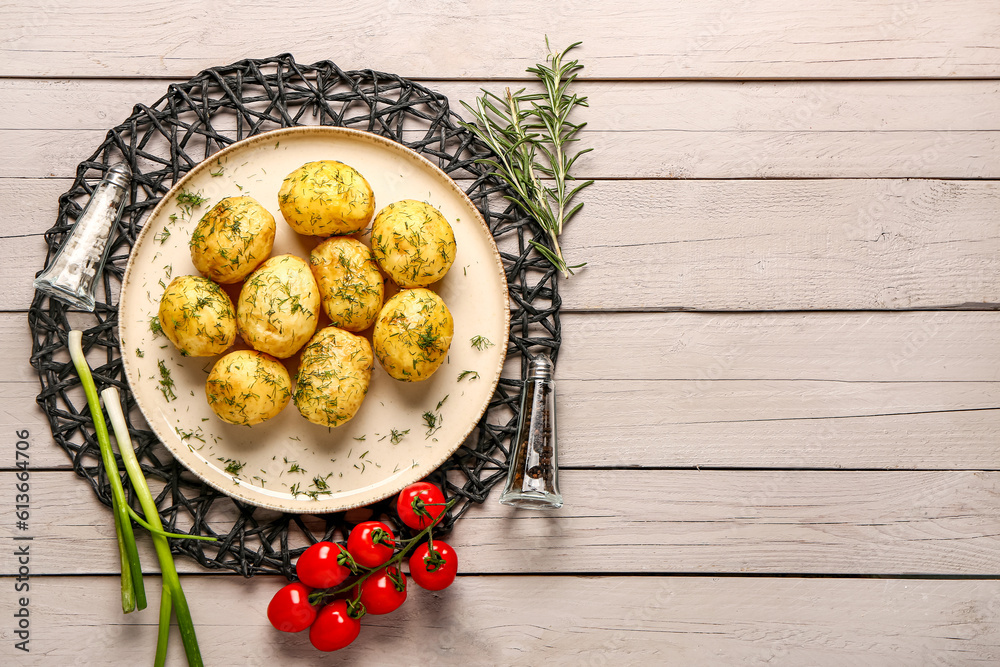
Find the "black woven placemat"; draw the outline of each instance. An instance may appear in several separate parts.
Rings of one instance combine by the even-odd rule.
[[[501,250],[512,303],[509,357],[521,359],[521,376],[502,377],[488,410],[467,442],[429,478],[460,499],[442,525],[445,531],[506,475],[505,461],[518,413],[518,400],[529,349],[557,352],[561,340],[556,272],[529,245],[538,228],[503,198],[504,189],[488,167],[475,163],[490,153],[459,125],[446,97],[399,76],[368,70],[344,71],[329,61],[300,66],[288,53],[273,58],[244,61],[203,71],[183,84],[171,84],[166,95],[150,106],[138,104],[127,119],[109,131],[103,143],[79,165],[72,188],[60,197],[57,222],[44,234],[49,248],[46,266],[65,239],[97,181],[114,161],[126,161],[134,171],[130,200],[116,229],[93,314],[69,311],[65,304],[36,293],[28,317],[33,339],[31,363],[40,376],[41,390],[36,400],[47,415],[55,441],[68,453],[76,473],[88,481],[104,505],[111,505],[110,487],[103,469],[86,402],[65,349],[69,330],[84,329],[84,346],[92,363],[97,387],[117,386],[131,409],[136,403],[124,377],[117,334],[117,299],[128,256],[145,219],[171,186],[199,162],[235,141],[273,129],[299,125],[333,125],[369,131],[404,144],[434,162],[461,185],[482,214]],[[248,577],[260,573],[293,574],[293,561],[310,542],[342,538],[358,511],[317,516],[279,513],[240,503],[202,483],[174,460],[135,410],[128,410],[130,431],[147,478],[165,483],[156,500],[168,530],[219,537],[216,543],[188,540],[172,540],[173,551],[191,556],[207,568],[234,570]],[[373,516],[391,516],[391,499],[371,506]]]

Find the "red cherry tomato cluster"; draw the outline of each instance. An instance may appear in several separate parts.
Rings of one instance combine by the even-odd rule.
[[[346,546],[325,541],[312,545],[299,558],[296,564],[296,573],[300,581],[286,585],[274,595],[267,609],[268,619],[275,628],[284,632],[300,632],[309,627],[309,641],[320,651],[335,651],[350,645],[360,634],[361,617],[367,614],[387,614],[399,608],[407,598],[407,577],[398,565],[409,552],[410,577],[422,588],[435,591],[444,589],[454,581],[457,570],[457,554],[446,542],[433,539],[432,530],[447,507],[443,494],[437,486],[426,482],[418,482],[404,489],[397,499],[396,507],[401,523],[419,533],[409,540],[397,540],[387,524],[377,521],[359,523],[349,534]],[[425,536],[428,542],[420,543]]]

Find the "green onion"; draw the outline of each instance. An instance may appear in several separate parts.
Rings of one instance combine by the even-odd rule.
[[[131,523],[127,510],[128,505],[104,418],[94,381],[82,347],[82,331],[70,331],[68,339],[68,346],[72,361],[80,378],[87,400],[106,473],[112,490],[112,506],[122,565],[121,588],[123,612],[128,613],[137,608],[141,610],[147,606],[140,562]]]
[[[156,528],[144,520],[143,517],[136,513],[131,507],[127,507],[130,517],[137,523],[151,533],[159,535],[167,538],[180,539],[185,539],[216,542],[218,538],[206,536],[185,534],[173,533]]]
[[[163,589],[161,599],[155,666],[159,667],[165,664],[172,606],[176,616],[189,666],[199,666],[203,665],[191,615],[176,569],[168,541],[167,536],[187,537],[164,532],[158,509],[134,452],[118,393],[113,386],[102,391],[102,397],[115,433],[121,455],[133,487],[147,521],[139,521],[149,529],[161,568]]]

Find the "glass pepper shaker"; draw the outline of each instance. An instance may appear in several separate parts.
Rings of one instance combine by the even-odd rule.
[[[90,311],[95,309],[96,302],[95,297],[98,279],[107,256],[110,234],[124,207],[131,178],[131,171],[127,164],[119,163],[110,167],[100,182],[67,238],[47,269],[35,279],[33,284],[35,289],[77,307]]]
[[[554,364],[547,354],[542,353],[532,358],[529,363],[527,376],[521,398],[517,432],[512,443],[507,482],[500,498],[501,503],[523,509],[558,509],[564,504],[558,486],[557,441],[555,410]]]

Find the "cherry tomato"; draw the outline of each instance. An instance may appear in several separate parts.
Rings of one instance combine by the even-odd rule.
[[[309,603],[308,598],[311,588],[297,582],[286,585],[277,592],[268,605],[267,614],[269,620],[276,629],[285,632],[299,632],[310,626],[317,617],[317,609]]]
[[[406,600],[406,577],[397,567],[393,566],[376,571],[361,584],[360,600],[368,614],[387,614],[398,608]]]
[[[436,556],[432,555],[426,543],[417,547],[409,559],[410,575],[417,584],[427,590],[441,590],[450,586],[456,577],[458,561],[456,551],[446,543],[440,540],[434,540],[433,545]]]
[[[445,497],[438,487],[428,482],[417,482],[403,489],[397,499],[397,513],[404,524],[411,528],[418,529],[423,529],[430,525],[444,510]],[[419,509],[413,507],[415,500]],[[425,508],[425,504],[434,504]]]
[[[329,652],[341,649],[349,645],[358,637],[360,630],[360,620],[349,615],[346,600],[337,600],[321,609],[309,632],[310,642],[319,650]]]
[[[378,521],[369,521],[358,524],[350,533],[347,543],[348,551],[358,564],[371,568],[379,566],[391,558],[395,550],[393,543],[394,537],[392,531],[386,524]],[[381,540],[386,540],[390,544],[385,544]]]
[[[326,541],[321,541],[309,547],[299,558],[296,564],[296,573],[303,584],[313,588],[332,588],[344,581],[351,573],[350,568],[340,563],[343,560],[349,563],[349,556],[340,545]]]

